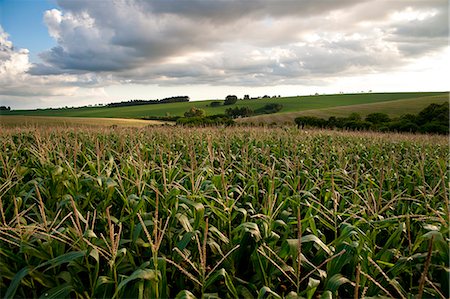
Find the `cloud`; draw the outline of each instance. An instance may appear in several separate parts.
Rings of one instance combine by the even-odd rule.
[[[5,79],[9,76],[19,75],[26,72],[29,68],[30,64],[28,60],[28,50],[24,49],[15,50],[12,43],[8,38],[9,38],[8,34],[7,34],[0,25],[0,79]]]
[[[436,8],[422,11],[415,10],[409,7],[397,15],[400,19],[393,26],[393,31],[390,40],[398,45],[398,49],[406,56],[412,57],[419,56],[419,57],[425,54],[436,50],[448,46],[449,31],[448,22],[448,10],[446,9],[437,10]]]
[[[100,78],[108,76],[117,82],[164,84],[238,84],[255,86],[305,82],[313,76],[329,78],[362,71],[376,72],[400,67],[415,57],[441,49],[447,45],[448,35],[448,13],[443,1],[411,1],[406,8],[403,1],[358,0],[334,1],[281,1],[264,0],[238,1],[230,0],[208,1],[201,0],[171,1],[117,0],[113,2],[101,1],[74,1],[62,0],[58,2],[60,8],[47,11],[44,16],[49,32],[59,45],[41,54],[43,63],[31,66],[30,73],[36,75],[74,74],[78,75],[92,73]]]
[[[29,51],[26,49],[16,49],[10,40],[8,35],[0,25],[0,101],[3,105],[7,105],[17,107],[34,105],[46,102],[42,99],[57,97],[76,96],[79,92],[81,86],[95,86],[99,85],[98,78],[94,74],[70,75],[65,74],[53,76],[37,76],[30,74],[29,70],[33,67],[29,60]]]
[[[448,49],[448,1],[437,0],[392,1],[388,0],[304,0],[300,1],[250,0],[246,1],[230,0],[207,1],[203,0],[117,0],[111,1],[73,0],[57,0],[58,8],[44,12],[43,19],[57,45],[39,54],[40,63],[30,63],[28,50],[14,48],[6,33],[0,30],[0,100],[6,96],[29,97],[89,96],[88,88],[94,90],[96,95],[104,96],[103,87],[132,84],[168,86],[195,85],[256,87],[286,85],[323,85],[346,77],[399,71],[406,66]]]

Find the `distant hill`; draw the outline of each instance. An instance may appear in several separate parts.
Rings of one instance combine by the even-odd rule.
[[[363,104],[350,105],[346,105],[316,109],[300,110],[292,112],[288,112],[266,115],[259,115],[237,120],[238,122],[255,123],[253,124],[266,123],[274,123],[294,122],[295,117],[304,116],[312,116],[327,119],[331,116],[342,117],[346,117],[353,113],[358,113],[363,117],[376,112],[384,113],[392,117],[397,117],[406,114],[416,114],[431,104],[434,103],[440,104],[441,103],[449,102],[449,96],[448,92],[443,94],[399,99],[387,101],[382,101]]]
[[[248,107],[253,110],[261,109],[266,105],[272,103],[279,103],[284,107],[275,114],[256,116],[246,119],[240,119],[241,122],[247,120],[258,122],[279,122],[292,121],[296,116],[308,114],[326,117],[330,115],[340,115],[355,112],[364,114],[374,112],[386,112],[392,116],[407,113],[416,113],[432,102],[443,102],[448,101],[448,92],[413,92],[409,93],[369,93],[325,95],[270,98],[238,100],[236,104],[227,106],[219,106],[211,105],[212,102],[217,102],[218,100],[157,104],[121,107],[92,107],[65,109],[22,110],[0,111],[0,115],[47,116],[116,118],[135,118],[171,116],[181,116],[192,107],[204,109],[208,115],[223,114],[228,107]]]

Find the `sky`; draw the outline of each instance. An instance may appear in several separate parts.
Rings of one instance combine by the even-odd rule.
[[[193,100],[222,99],[229,94],[254,96],[273,95],[289,96],[332,93],[416,91],[448,91],[449,66],[450,61],[448,4],[446,0],[193,0],[0,0],[0,104],[16,109],[27,109],[87,105],[135,99],[157,99],[185,94]]]

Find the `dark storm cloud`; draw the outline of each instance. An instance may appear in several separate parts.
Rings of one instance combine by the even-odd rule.
[[[245,1],[237,0],[224,0],[212,1],[198,0],[176,1],[167,1],[163,0],[151,1],[140,0],[142,7],[148,7],[154,14],[173,14],[197,20],[206,19],[214,23],[229,23],[241,18],[250,19],[259,18],[267,16],[276,17],[284,17],[289,16],[302,17],[314,15],[335,9],[340,9],[365,1],[357,0],[343,0],[339,1],[331,0],[324,0],[320,1],[314,0],[287,1],[263,0],[249,0]]]

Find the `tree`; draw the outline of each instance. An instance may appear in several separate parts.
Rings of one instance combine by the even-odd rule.
[[[222,105],[222,102],[216,101],[212,102],[210,104],[211,107],[217,107]]]
[[[229,95],[225,98],[224,105],[232,105],[236,103],[238,99],[236,95]]]
[[[444,125],[448,125],[449,121],[449,107],[448,103],[444,103],[440,104],[432,103],[427,107],[420,112],[417,120],[419,125],[423,125],[427,123],[435,121],[440,122]]]
[[[328,122],[324,119],[318,118],[319,117],[307,116],[300,116],[302,117],[298,117],[294,120],[297,125],[298,128],[304,128],[304,126],[318,127],[322,128],[326,127],[327,123]]]
[[[176,123],[179,125],[192,127],[195,126],[217,126],[222,125],[229,126],[234,124],[234,121],[229,117],[225,115],[211,115],[213,116],[199,117],[189,117],[181,118],[177,119]]]
[[[248,94],[246,95],[244,95],[244,100],[250,100],[250,98]]]
[[[348,117],[349,120],[354,121],[361,121],[361,117],[358,113],[352,112],[354,113],[351,113]]]
[[[248,107],[240,107],[242,108],[237,107],[235,108],[229,108],[225,110],[226,115],[232,117],[232,118],[243,117],[247,117],[253,115],[254,111]]]
[[[379,124],[386,123],[390,122],[390,119],[388,115],[384,113],[372,113],[366,116],[365,120],[374,124]]]
[[[204,110],[203,109],[195,108],[197,107],[192,107],[189,111],[185,112],[184,115],[186,117],[204,117],[206,114]]]

